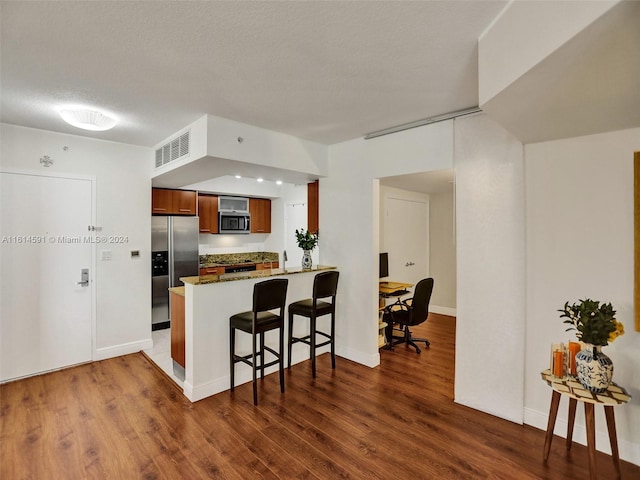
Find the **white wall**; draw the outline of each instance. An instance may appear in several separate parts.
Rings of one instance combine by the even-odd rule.
[[[455,397],[456,402],[520,423],[523,417],[523,396],[525,283],[523,153],[522,144],[498,124],[482,114],[455,119],[456,225],[457,239],[457,311]]]
[[[434,278],[437,288],[434,289],[430,304],[430,310],[439,313],[455,315],[456,303],[456,249],[454,219],[454,195],[452,191],[430,195],[430,238],[429,242],[430,248],[430,276]]]
[[[308,223],[308,186],[306,185],[290,185],[283,191],[284,221],[283,229],[284,239],[284,248],[287,252],[288,256],[287,267],[292,267],[301,266],[302,262],[303,250],[297,244],[295,233],[296,230],[307,229]],[[312,252],[312,264],[319,264],[320,252],[322,245],[322,238],[319,237],[318,245]]]
[[[377,178],[396,175],[453,168],[453,121],[447,121],[369,140],[358,139],[329,146],[329,176],[320,180],[320,219],[321,244],[320,260],[322,264],[337,266],[340,272],[339,289],[337,300],[337,335],[336,348],[339,355],[370,366],[378,365],[380,360],[377,345],[378,260],[379,246],[379,182]]]
[[[521,423],[523,410],[524,330],[524,207],[522,145],[502,128],[483,115],[458,119],[455,124],[455,161],[458,195],[457,200],[458,315],[455,395],[457,402]],[[371,366],[379,364],[377,345],[377,260],[379,249],[379,177],[452,168],[454,161],[454,122],[448,121],[410,130],[368,141],[360,139],[331,146],[329,154],[329,176],[320,180],[320,229],[325,235],[321,259],[323,263],[337,266],[341,273],[341,291],[348,292],[348,300],[338,296],[338,351],[340,355]]]
[[[538,373],[547,367],[550,343],[575,339],[571,332],[566,331],[557,311],[567,301],[573,302],[586,297],[612,303],[617,312],[617,319],[624,324],[626,333],[603,350],[614,362],[614,381],[627,388],[633,397],[630,404],[614,408],[621,457],[640,466],[640,333],[634,331],[633,270],[634,261],[633,200],[633,151],[640,151],[640,128],[615,132],[526,145],[525,154],[527,236],[527,312],[525,380],[525,422],[545,430],[551,392]],[[605,420],[601,409],[596,408],[597,448],[610,453]],[[574,439],[586,444],[583,412],[579,408]],[[563,402],[559,411],[556,434],[566,436],[567,411]]]
[[[3,124],[0,125],[2,141],[0,148],[1,167],[29,171],[44,171],[38,160],[44,155],[50,156],[56,163],[46,169],[47,173],[69,173],[95,176],[97,193],[97,225],[102,227],[101,235],[122,235],[128,237],[128,244],[109,244],[108,249],[112,251],[112,261],[97,261],[96,284],[96,347],[95,360],[137,351],[151,346],[150,223],[151,151],[147,148]],[[130,250],[140,250],[140,257],[135,259],[130,257]],[[33,272],[25,271],[25,275],[32,276]],[[99,259],[101,247],[97,251]]]

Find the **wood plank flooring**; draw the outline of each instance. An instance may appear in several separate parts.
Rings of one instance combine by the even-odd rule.
[[[192,405],[164,375],[140,353],[85,365],[0,386],[0,480],[9,479],[285,479],[488,479],[576,479],[589,478],[587,448],[575,443],[570,455],[565,454],[563,439],[555,438],[548,465],[542,463],[544,432],[527,426],[520,426],[453,403],[455,319],[435,314],[413,333],[431,339],[431,346],[419,355],[401,345],[393,351],[382,351],[381,367],[369,369],[338,357],[336,371],[331,371],[329,355],[319,356],[317,380],[311,380],[310,361],[294,366],[286,375],[286,393],[280,395],[277,374],[269,375],[259,386],[259,407],[253,407],[250,383],[237,388],[233,396],[228,391]],[[610,457],[598,453],[598,474],[601,479],[616,478]],[[622,461],[623,479],[640,479],[640,467]]]

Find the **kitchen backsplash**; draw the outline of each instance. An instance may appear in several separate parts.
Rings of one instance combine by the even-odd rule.
[[[229,264],[252,263],[275,262],[279,262],[279,254],[276,252],[263,252],[246,252],[223,254],[214,254],[200,255],[200,267],[206,267]]]

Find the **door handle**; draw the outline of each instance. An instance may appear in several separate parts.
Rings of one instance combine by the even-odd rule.
[[[81,281],[76,283],[78,284],[76,285],[80,285],[86,288],[89,284],[89,269],[86,268],[81,270]]]

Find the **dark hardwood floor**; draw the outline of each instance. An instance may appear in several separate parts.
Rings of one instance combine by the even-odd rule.
[[[575,443],[570,455],[565,454],[563,439],[555,438],[548,466],[542,463],[544,432],[531,427],[518,425],[453,403],[455,318],[434,315],[414,333],[431,339],[431,347],[418,354],[403,347],[381,352],[381,365],[373,370],[339,358],[336,371],[332,371],[328,354],[319,357],[317,379],[312,381],[309,361],[295,366],[286,375],[286,394],[280,394],[276,373],[259,384],[259,407],[253,407],[250,383],[238,387],[233,396],[226,392],[193,404],[142,354],[135,354],[85,365],[0,386],[0,479],[189,479],[212,478],[249,479],[259,478],[316,479],[350,478],[407,479],[578,479],[589,478],[587,448]],[[598,474],[601,479],[615,478],[611,457],[598,453]],[[622,461],[623,479],[640,479],[640,468]]]

